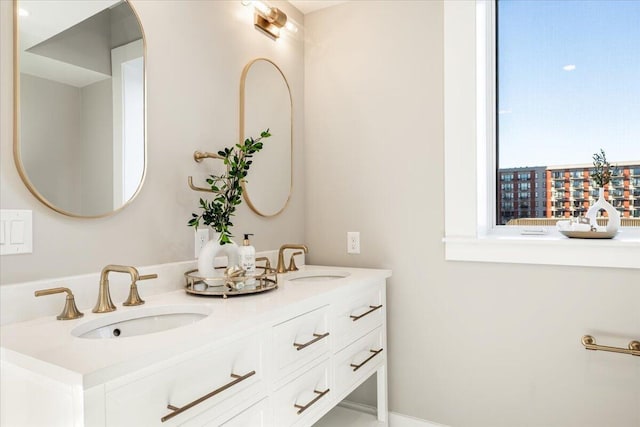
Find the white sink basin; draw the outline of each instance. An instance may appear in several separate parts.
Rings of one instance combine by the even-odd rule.
[[[305,270],[291,273],[284,279],[288,281],[299,282],[314,282],[334,280],[345,278],[351,274],[347,271],[339,270],[328,270],[320,269],[318,270]]]
[[[125,312],[104,314],[104,318],[99,318],[83,323],[72,330],[71,334],[76,337],[94,339],[119,338],[150,334],[164,331],[192,324],[207,317],[211,312],[211,308],[204,306],[189,306],[172,306],[146,307]]]

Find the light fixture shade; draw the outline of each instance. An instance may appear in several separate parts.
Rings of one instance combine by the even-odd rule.
[[[294,24],[289,22],[286,13],[277,8],[268,6],[268,5],[260,1],[243,1],[242,4],[246,6],[251,5],[254,10],[254,27],[262,32],[266,35],[275,40],[279,39],[281,29],[285,28],[293,33],[297,33],[297,28]]]

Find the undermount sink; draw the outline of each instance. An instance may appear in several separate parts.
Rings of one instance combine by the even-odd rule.
[[[304,270],[292,273],[284,279],[288,281],[301,282],[310,282],[327,281],[345,278],[351,274],[349,272],[341,270],[323,270]]]
[[[108,314],[103,318],[99,318],[79,325],[71,331],[72,335],[79,338],[97,339],[120,338],[151,334],[192,324],[207,317],[211,312],[211,308],[204,306],[192,306],[172,306],[147,307],[125,312],[116,312]]]

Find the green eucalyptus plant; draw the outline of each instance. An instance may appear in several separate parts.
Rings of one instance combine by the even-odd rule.
[[[243,190],[240,182],[245,179],[253,162],[252,157],[263,148],[262,140],[271,136],[268,129],[261,133],[259,138],[248,138],[242,143],[217,152],[228,168],[224,174],[209,176],[206,181],[216,195],[214,199],[210,201],[200,198],[199,202],[200,214],[193,213],[188,225],[197,229],[201,222],[207,226],[211,226],[216,232],[220,233],[219,241],[221,245],[231,243],[232,236],[230,229],[233,225],[231,218],[235,213],[236,207],[241,204]]]
[[[603,149],[600,149],[600,152],[593,154],[593,158],[594,172],[590,175],[597,187],[603,187],[609,183],[611,179],[617,172],[616,168],[610,164],[610,162],[606,159],[606,155]]]

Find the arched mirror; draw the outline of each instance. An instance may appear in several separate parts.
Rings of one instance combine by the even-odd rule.
[[[292,100],[287,80],[278,66],[268,59],[259,58],[250,62],[244,69],[241,77],[240,98],[240,137],[241,141],[248,137],[259,135],[261,131],[269,128],[272,136],[266,140],[262,151],[256,155],[247,179],[243,184],[245,200],[252,210],[262,216],[268,217],[277,215],[285,209],[290,198],[293,184],[292,162],[293,158],[292,131]]]
[[[63,214],[76,217],[102,217],[118,211],[133,199],[141,188],[146,168],[145,49],[143,31],[137,16],[128,1],[91,0],[59,1],[14,0],[15,18],[14,118],[14,155],[19,174],[30,191],[47,206]]]

